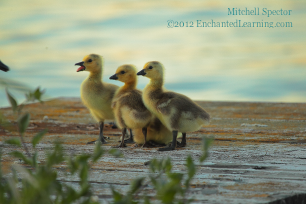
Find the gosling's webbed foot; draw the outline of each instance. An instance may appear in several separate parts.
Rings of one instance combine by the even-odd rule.
[[[153,141],[148,141],[142,146],[145,147],[151,148],[154,147],[160,147],[167,146],[165,144],[161,144]]]
[[[171,146],[163,148],[161,148],[158,149],[158,151],[170,151],[175,150],[175,147]]]
[[[129,138],[124,140],[125,143],[136,143],[132,140],[134,139],[130,137]]]
[[[177,140],[177,147],[185,147],[186,146],[186,142],[178,142]]]
[[[118,127],[115,123],[111,122],[110,125],[112,125],[112,129],[117,129]]]
[[[154,147],[149,143],[151,142],[145,142],[142,146],[142,148],[147,148]]]
[[[181,147],[185,147],[187,143],[186,137],[186,133],[182,133],[182,139],[180,143],[178,141],[178,146]]]
[[[173,135],[173,139],[171,144],[167,147],[163,148],[159,148],[158,151],[170,151],[175,150],[177,143],[177,137],[178,131],[174,130],[176,131],[172,131]]]
[[[106,144],[107,143],[106,139],[110,139],[110,137],[106,137],[104,135],[101,141],[102,144]],[[87,142],[87,144],[94,144],[99,140],[95,140],[93,141]]]
[[[150,141],[151,145],[155,147],[163,147],[167,145],[165,144],[158,143],[154,141]]]
[[[87,142],[87,144],[96,144],[94,143],[98,142],[98,140],[93,140],[95,141]],[[105,140],[100,143],[105,144],[107,143],[107,142]]]

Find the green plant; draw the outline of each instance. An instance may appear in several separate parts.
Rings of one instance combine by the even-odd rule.
[[[148,162],[150,166],[150,172],[147,178],[145,177],[137,178],[133,180],[129,191],[125,195],[121,194],[112,187],[111,187],[113,195],[114,204],[134,204],[141,203],[150,204],[152,200],[157,200],[161,203],[166,204],[171,204],[175,203],[180,204],[184,204],[191,203],[194,199],[187,199],[186,196],[189,190],[191,182],[195,175],[197,171],[197,166],[191,156],[192,155],[188,155],[185,161],[186,172],[182,173],[174,172],[172,168],[172,163],[170,158],[163,159],[159,160],[155,159],[155,158]],[[202,163],[208,156],[208,150],[214,140],[210,138],[203,137],[202,148],[202,153],[199,159],[199,163]],[[147,186],[152,186],[156,195],[150,198],[146,194]]]
[[[101,143],[96,144],[93,154],[83,154],[76,156],[65,158],[63,148],[59,142],[55,142],[53,151],[48,153],[47,154],[44,164],[39,164],[37,160],[38,152],[35,148],[43,136],[47,131],[45,130],[35,135],[31,142],[34,149],[35,150],[33,154],[30,153],[23,139],[24,134],[29,124],[30,118],[30,114],[28,113],[21,114],[22,110],[24,104],[30,101],[40,100],[40,98],[43,93],[39,88],[32,92],[26,93],[26,101],[19,106],[13,96],[7,91],[6,92],[13,111],[17,115],[17,119],[19,138],[13,138],[5,141],[6,144],[13,145],[24,148],[27,154],[23,154],[22,151],[15,151],[11,152],[11,155],[23,162],[25,167],[18,165],[13,166],[13,176],[8,178],[4,177],[1,170],[1,162],[0,165],[0,203],[11,204],[26,204],[49,203],[60,204],[79,203],[94,204],[98,202],[92,200],[92,192],[91,187],[88,181],[88,172],[92,164],[96,162],[105,152],[101,147]],[[58,176],[54,168],[57,164],[58,165],[64,163],[68,164],[68,175],[78,174],[80,181],[78,190],[57,180]],[[121,152],[117,150],[112,150],[108,152],[115,156],[122,156]],[[21,180],[17,177],[17,173],[20,173]]]
[[[5,141],[6,144],[13,145],[21,147],[25,150],[26,154],[21,151],[12,151],[11,155],[23,162],[25,166],[16,165],[12,168],[13,172],[13,176],[6,178],[1,171],[1,162],[0,165],[0,203],[11,204],[34,204],[38,203],[55,204],[67,204],[71,203],[94,204],[99,203],[93,200],[93,194],[90,183],[88,180],[88,173],[91,167],[107,151],[102,148],[100,143],[97,143],[92,154],[82,154],[75,156],[65,157],[62,145],[58,142],[54,143],[53,151],[48,153],[43,164],[37,162],[38,152],[35,148],[46,132],[47,130],[37,133],[33,138],[31,142],[34,149],[34,153],[30,153],[23,139],[24,134],[29,124],[30,118],[30,113],[22,113],[22,109],[25,103],[37,100],[41,102],[40,98],[43,93],[39,88],[32,92],[26,93],[26,101],[19,106],[13,96],[7,91],[7,96],[9,100],[13,111],[16,115],[17,119],[19,138],[13,138]],[[166,204],[179,203],[177,204],[190,203],[194,200],[186,198],[186,196],[190,188],[191,182],[197,171],[197,166],[192,158],[189,154],[185,160],[186,172],[177,172],[173,171],[173,165],[170,158],[160,160],[152,159],[149,163],[149,174],[145,177],[135,178],[131,183],[129,191],[125,194],[119,193],[114,187],[110,187],[112,192],[114,204],[132,204],[141,203],[150,204],[153,200]],[[68,176],[77,174],[80,179],[77,190],[71,186],[59,181],[57,172],[54,168],[59,164],[64,164],[68,166]],[[212,139],[203,137],[202,153],[197,161],[201,164],[208,156],[208,150],[213,141]],[[115,149],[110,149],[109,153],[117,157],[123,156],[119,150]],[[153,188],[155,196],[148,197],[147,192]],[[2,117],[2,125],[9,123]]]
[[[6,94],[9,101],[11,105],[13,111],[17,116],[17,122],[18,132],[20,137],[20,141],[18,138],[13,138],[11,139],[6,141],[6,143],[11,144],[21,145],[22,144],[26,152],[28,157],[30,157],[31,156],[26,145],[25,144],[23,136],[29,124],[30,118],[30,114],[28,113],[21,114],[23,108],[26,103],[35,101],[36,100],[40,101],[42,104],[41,97],[44,92],[38,87],[35,91],[31,92],[31,91],[25,94],[26,98],[24,102],[19,105],[18,104],[14,97],[10,94],[8,90],[6,88]],[[33,139],[32,143],[34,147],[40,139],[46,132],[46,130],[42,130],[44,131],[38,133]]]

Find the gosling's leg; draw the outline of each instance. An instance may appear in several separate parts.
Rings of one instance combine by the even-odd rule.
[[[177,137],[178,131],[172,131],[173,135],[173,142],[172,140],[171,146],[164,148],[159,148],[158,151],[168,151],[175,150],[177,142]]]
[[[147,143],[147,128],[142,128],[142,132],[144,136],[144,143],[142,147],[149,147],[149,145]]]
[[[107,143],[104,136],[103,135],[104,122],[101,122],[99,128],[100,132],[99,135],[99,139],[103,145],[104,144]],[[97,140],[89,142],[86,144],[92,144],[96,142]]]
[[[181,143],[177,142],[179,144],[176,144],[180,147],[185,147],[186,145],[186,133],[182,133],[182,138]]]
[[[107,143],[104,136],[103,136],[104,122],[101,122],[100,125],[100,134],[99,135],[101,143],[103,144]]]
[[[128,129],[124,128],[122,130],[122,138],[121,142],[119,146],[116,147],[118,148],[122,147],[120,148],[126,147],[125,142],[124,144],[125,141],[124,140],[126,132],[126,130]]]
[[[132,129],[129,129],[130,133],[130,137],[128,139],[124,140],[126,144],[127,143],[135,143],[133,139]]]

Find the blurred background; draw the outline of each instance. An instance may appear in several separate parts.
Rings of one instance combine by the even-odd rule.
[[[103,81],[122,85],[122,83],[109,80],[110,76],[115,73],[116,68],[123,64],[135,64],[140,71],[147,61],[157,60],[163,63],[166,69],[165,84],[166,88],[186,95],[195,100],[220,101],[260,101],[283,102],[306,102],[306,4],[304,0],[286,1],[282,0],[248,1],[236,0],[230,1],[222,0],[212,1],[198,0],[184,1],[160,0],[152,1],[130,0],[110,0],[68,1],[54,0],[50,1],[38,0],[21,1],[17,0],[0,0],[0,60],[9,66],[11,70],[6,73],[0,71],[0,78],[10,79],[24,83],[33,88],[40,86],[46,90],[46,98],[63,97],[80,97],[80,84],[88,76],[88,72],[76,72],[77,67],[75,63],[81,61],[85,55],[92,53],[101,54],[105,60]],[[236,19],[245,22],[280,22],[292,22],[292,27],[272,28],[236,28],[188,27],[168,28],[168,19],[180,22],[193,21],[236,21]],[[264,8],[275,10],[292,10],[291,15],[273,16],[228,16],[228,8],[236,8],[245,9],[246,7],[250,10],[259,7],[260,11]],[[2,88],[0,94],[0,107],[9,105]],[[139,77],[138,89],[143,89],[149,80],[144,77]],[[23,99],[23,95],[13,92],[16,98]]]

